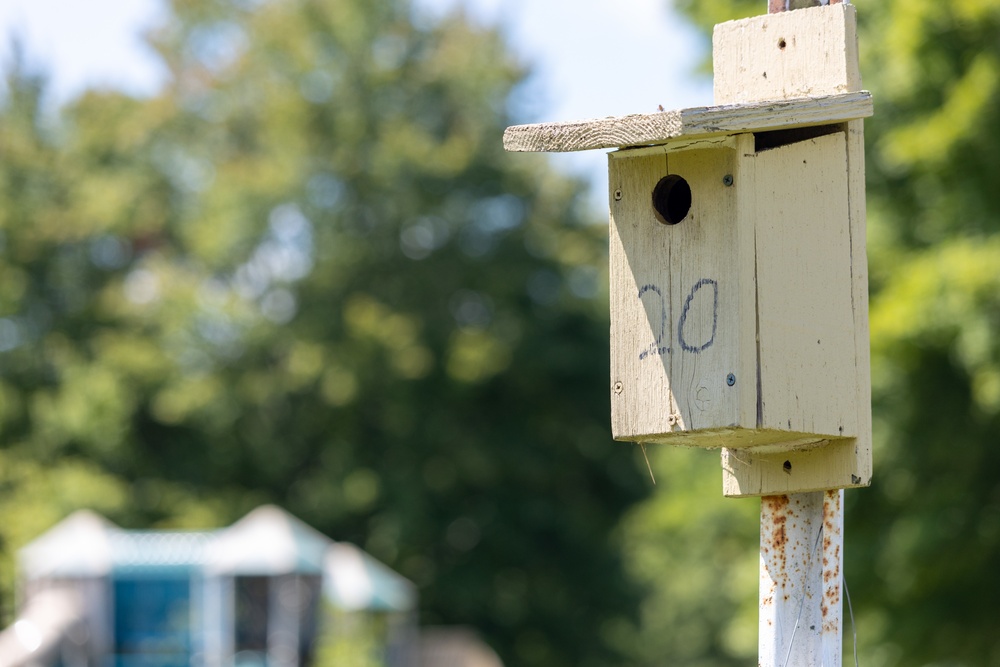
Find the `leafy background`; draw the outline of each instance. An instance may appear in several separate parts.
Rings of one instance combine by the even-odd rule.
[[[54,112],[44,104],[46,77],[15,57],[6,72],[0,112],[0,489],[0,608],[13,619],[15,550],[77,507],[92,507],[123,526],[196,528],[227,524],[261,502],[275,502],[336,539],[354,541],[419,585],[422,622],[472,624],[511,665],[751,665],[756,651],[756,502],[721,499],[717,456],[709,451],[649,450],[659,485],[651,488],[639,453],[609,438],[607,397],[606,234],[600,211],[589,209],[582,184],[553,172],[542,158],[503,154],[499,139],[505,125],[521,121],[511,96],[527,73],[494,30],[471,25],[460,15],[418,22],[406,0],[172,0],[164,23],[149,37],[171,73],[162,93],[146,100],[112,92],[87,92]],[[1000,663],[994,599],[1000,594],[1000,505],[998,429],[1000,425],[1000,188],[1000,0],[858,0],[864,76],[878,107],[867,131],[876,478],[870,489],[847,493],[847,569],[864,665],[976,665]],[[677,0],[677,6],[707,32],[712,23],[764,11],[759,0]]]

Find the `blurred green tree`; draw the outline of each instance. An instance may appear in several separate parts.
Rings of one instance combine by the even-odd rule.
[[[494,31],[473,26],[459,15],[432,21],[401,0],[173,0],[164,24],[149,37],[172,75],[163,93],[149,100],[92,91],[56,113],[44,104],[45,81],[17,60],[8,70],[0,117],[0,464],[5,485],[0,504],[5,583],[12,579],[10,557],[16,548],[74,507],[91,505],[122,525],[203,526],[228,522],[260,502],[275,501],[333,538],[354,541],[420,585],[423,621],[474,625],[511,665],[619,665],[615,631],[632,623],[640,592],[625,576],[614,528],[624,511],[649,493],[634,452],[610,442],[607,398],[607,318],[602,301],[606,234],[585,211],[582,185],[555,175],[542,160],[503,154],[501,132],[514,119],[523,72]]]
[[[1000,560],[1000,447],[1000,187],[1000,1],[929,2],[857,0],[864,86],[874,92],[877,114],[866,123],[868,190],[875,475],[871,489],[847,492],[846,573],[854,603],[860,651],[865,665],[1000,665],[1000,644],[993,601],[1000,595],[1000,576],[993,564]],[[651,587],[643,614],[643,632],[621,640],[643,646],[643,664],[744,665],[755,654],[756,502],[719,500],[716,462],[696,452],[654,452],[660,491],[624,524],[630,570]],[[766,12],[764,0],[678,0],[677,6],[707,32],[714,23]],[[697,501],[685,493],[697,473],[711,479]],[[850,656],[851,628],[845,629],[846,656]]]

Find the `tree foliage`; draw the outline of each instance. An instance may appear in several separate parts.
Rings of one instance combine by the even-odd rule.
[[[55,113],[45,103],[45,79],[17,60],[8,67],[0,112],[0,462],[4,606],[10,614],[13,551],[74,508],[91,506],[123,525],[203,527],[228,522],[260,502],[275,501],[337,539],[354,540],[420,585],[425,622],[468,623],[480,629],[511,665],[747,664],[756,652],[756,502],[722,500],[716,454],[650,448],[658,485],[652,499],[629,447],[611,444],[607,426],[607,321],[602,297],[605,240],[582,206],[581,187],[550,172],[540,158],[503,155],[498,137],[512,118],[510,102],[524,73],[495,34],[456,17],[430,21],[400,0],[172,0],[166,22],[150,37],[172,74],[166,90],[149,100],[93,91]],[[858,0],[864,76],[877,112],[866,124],[876,473],[872,488],[848,493],[846,564],[864,665],[992,664],[1000,660],[991,603],[1000,588],[992,563],[1000,557],[1000,450],[993,446],[1000,426],[1000,191],[992,183],[1000,168],[1000,0]],[[763,0],[678,0],[678,7],[703,26],[765,11]]]
[[[12,552],[73,508],[90,505],[123,525],[195,527],[224,524],[261,502],[277,502],[333,538],[354,541],[420,585],[423,621],[476,626],[511,665],[617,665],[614,628],[630,626],[639,593],[624,574],[613,530],[625,509],[649,493],[631,450],[610,443],[606,394],[607,322],[601,302],[605,239],[582,206],[582,186],[552,173],[541,160],[507,156],[499,145],[512,93],[524,74],[495,32],[468,24],[460,15],[432,21],[399,0],[173,0],[165,23],[149,37],[171,73],[165,90],[149,100],[95,90],[54,113],[45,103],[45,81],[21,61],[9,66],[0,115],[0,404],[4,581],[12,581]]]

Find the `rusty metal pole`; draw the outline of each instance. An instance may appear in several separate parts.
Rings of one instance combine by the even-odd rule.
[[[764,667],[839,667],[841,663],[842,628],[841,567],[843,548],[843,489],[818,492],[766,497],[762,498],[761,513],[759,630],[759,666]]]
[[[760,520],[759,635],[759,667],[842,667],[842,602],[841,597],[844,517],[843,512],[843,489],[762,498]],[[768,0],[768,13],[773,13],[850,1],[846,0]]]

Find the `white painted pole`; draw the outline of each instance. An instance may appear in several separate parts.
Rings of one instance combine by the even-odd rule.
[[[842,667],[842,624],[843,494],[842,489],[761,498],[760,528],[759,631],[759,667]],[[851,0],[768,0],[768,13],[776,13],[809,6],[834,4]]]
[[[760,588],[759,611],[759,667],[841,667],[842,609],[841,594],[843,543],[843,489],[817,492],[765,497],[761,500]]]

